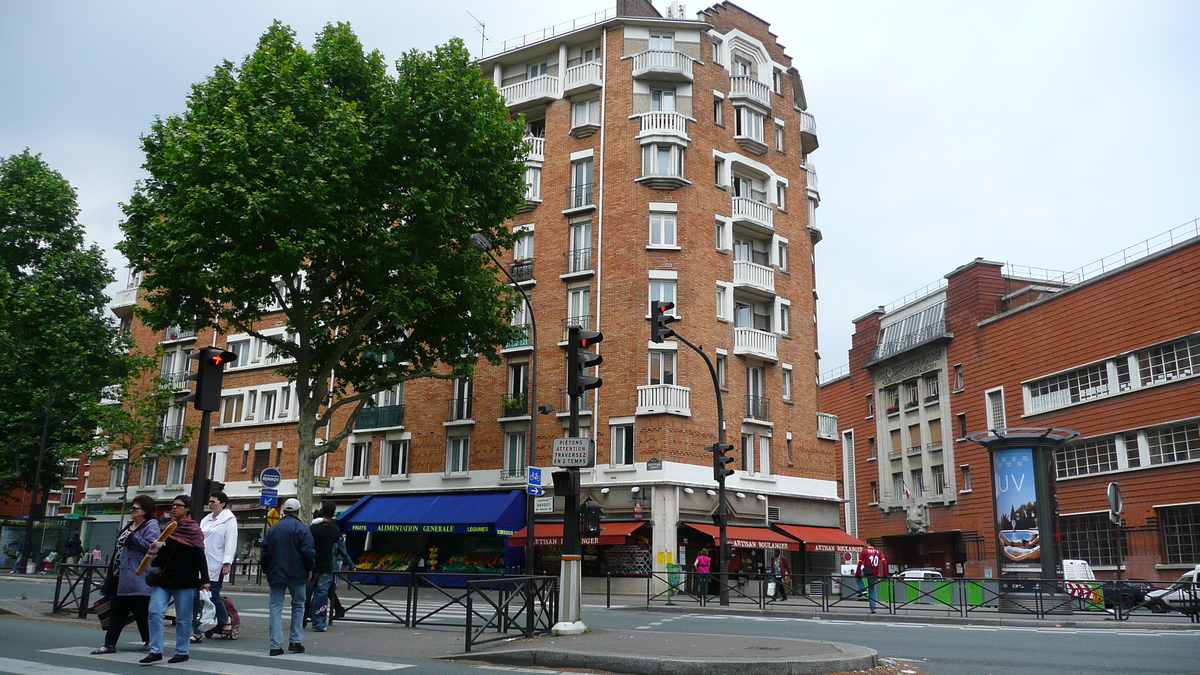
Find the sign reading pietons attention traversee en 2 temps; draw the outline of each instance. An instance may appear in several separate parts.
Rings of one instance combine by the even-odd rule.
[[[593,440],[584,438],[557,438],[553,440],[552,451],[552,465],[561,468],[590,468],[595,466],[595,445]]]

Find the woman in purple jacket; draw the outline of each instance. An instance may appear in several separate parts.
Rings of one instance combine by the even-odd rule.
[[[92,652],[92,654],[110,654],[116,652],[116,646],[131,612],[134,617],[143,642],[149,643],[148,612],[151,589],[145,582],[145,573],[137,575],[136,570],[150,546],[160,535],[160,527],[154,517],[156,508],[154,500],[146,495],[139,495],[133,499],[130,525],[119,534],[115,547],[113,568],[117,577],[117,591],[112,601],[109,627],[106,633],[103,647]]]

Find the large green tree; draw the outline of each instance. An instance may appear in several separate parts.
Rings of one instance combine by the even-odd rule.
[[[467,373],[481,354],[496,362],[497,349],[520,334],[509,322],[514,299],[467,240],[478,231],[503,248],[513,239],[503,224],[523,198],[522,129],[457,39],[430,52],[408,51],[390,72],[378,51],[366,52],[347,24],[327,25],[310,51],[300,46],[290,28],[276,22],[261,38],[255,51],[238,66],[227,61],[192,89],[185,113],[155,121],[143,142],[149,179],[139,184],[126,209],[125,239],[118,247],[144,276],[142,287],[149,305],[142,319],[155,329],[177,324],[249,333],[270,344],[285,361],[279,373],[295,381],[298,407],[298,493],[306,507],[311,503],[314,461],[338,446],[352,430],[353,417],[323,445],[316,445],[318,433],[340,409],[359,410],[367,397],[413,378]],[[263,335],[261,318],[281,308],[289,328],[288,336]]]
[[[96,441],[95,431],[103,416],[102,390],[120,381],[125,365],[118,327],[107,315],[104,288],[114,279],[100,248],[86,245],[83,227],[77,222],[78,210],[75,191],[66,179],[29,150],[0,160],[0,304],[0,343],[5,355],[0,361],[0,495],[21,488],[33,490],[43,433],[47,438],[41,481],[41,493],[62,483],[60,459],[90,450]]]

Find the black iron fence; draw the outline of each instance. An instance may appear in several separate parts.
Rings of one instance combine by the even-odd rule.
[[[62,564],[57,566],[57,575],[53,607],[53,612],[75,612],[78,618],[82,619],[86,617],[91,608],[93,599],[100,599],[100,590],[105,580],[108,568],[104,564]]]

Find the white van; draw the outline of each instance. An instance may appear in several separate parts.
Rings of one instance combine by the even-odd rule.
[[[1064,580],[1095,580],[1096,578],[1090,565],[1087,561],[1081,560],[1062,560]]]

